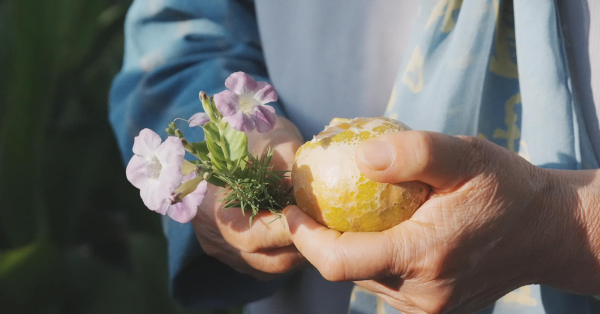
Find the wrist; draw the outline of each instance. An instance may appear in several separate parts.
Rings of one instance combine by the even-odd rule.
[[[582,273],[586,275],[586,280],[585,291],[580,292],[586,294],[600,295],[600,170],[586,170],[584,171],[569,171],[567,172],[571,178],[570,181],[575,183],[573,185],[576,189],[579,201],[577,209],[581,225],[585,232],[585,239],[582,240],[585,245],[584,255],[581,259],[583,260],[582,264],[587,266],[587,255],[589,252],[589,269],[583,266]]]
[[[543,169],[539,168],[544,174],[544,188],[540,196],[540,224],[543,229],[536,234],[543,240],[542,250],[544,253],[539,257],[540,271],[539,283],[560,289],[582,294],[600,294],[600,228],[600,218],[597,201],[600,197],[600,178],[597,171],[571,171]]]

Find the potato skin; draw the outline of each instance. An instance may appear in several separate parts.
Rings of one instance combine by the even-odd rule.
[[[329,126],[312,140],[306,143],[297,151],[292,173],[294,192],[298,206],[311,217],[329,228],[343,232],[349,231],[360,232],[382,231],[390,228],[409,218],[426,200],[430,190],[429,185],[419,182],[406,182],[395,184],[380,183],[369,180],[359,171],[354,159],[356,147],[362,142],[373,137],[392,132],[410,130],[407,126],[395,120],[381,117],[379,118],[333,119]]]

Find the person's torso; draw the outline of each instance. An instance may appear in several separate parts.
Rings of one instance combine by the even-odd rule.
[[[304,137],[308,139],[323,129],[333,117],[380,116],[384,114],[400,66],[405,56],[414,19],[418,14],[418,1],[357,0],[299,1],[255,0],[262,42],[270,77],[277,90],[288,117],[298,125]],[[574,87],[583,109],[587,129],[593,144],[596,156],[600,156],[600,131],[598,127],[598,115],[600,111],[594,104],[594,95],[598,104],[600,95],[600,19],[600,2],[583,0],[559,0],[558,5]],[[515,306],[520,302],[541,304],[542,296],[539,286],[529,286],[514,291],[495,306],[494,314],[515,313],[544,313],[544,308],[540,306],[536,311],[515,312]],[[332,290],[332,285],[313,279],[308,290],[321,291],[325,295]],[[348,299],[347,288],[340,287],[346,293],[329,295]],[[557,297],[552,299],[559,304],[572,301]],[[300,313],[289,307],[288,313]],[[261,311],[268,309],[263,301]],[[273,301],[281,306],[283,300]],[[339,313],[346,313],[343,305]],[[546,295],[554,293],[550,288]]]

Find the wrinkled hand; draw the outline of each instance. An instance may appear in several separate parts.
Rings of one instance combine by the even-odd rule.
[[[231,208],[223,212],[223,205],[218,201],[225,196],[220,193],[223,189],[209,184],[209,188],[206,197],[192,222],[198,241],[205,252],[209,255],[216,258],[239,272],[251,275],[259,279],[266,280],[272,279],[279,274],[290,271],[306,263],[306,261],[293,245],[285,217],[280,220],[272,222],[277,217],[267,211],[259,213],[255,218],[251,226],[249,226],[249,215],[244,216],[240,209]],[[279,117],[276,126],[271,132],[265,133],[252,132],[248,134],[249,146],[249,152],[259,155],[269,147],[274,147],[274,154],[272,161],[275,170],[288,170],[292,168],[295,152],[302,143],[302,138],[299,132],[291,122],[284,118]]]
[[[585,254],[585,235],[571,206],[553,206],[567,199],[576,202],[569,190],[560,188],[552,171],[536,167],[517,155],[489,142],[470,137],[454,137],[432,132],[406,131],[386,135],[362,144],[357,150],[356,159],[360,170],[369,178],[375,181],[390,183],[417,180],[430,184],[433,189],[429,199],[410,219],[384,232],[362,233],[341,233],[326,228],[311,219],[295,206],[289,206],[285,211],[295,245],[326,279],[334,281],[354,281],[359,285],[374,292],[403,313],[471,313],[483,308],[512,290],[530,283],[553,284],[556,274],[569,272],[563,256],[578,254],[577,266],[589,265],[595,262]]]

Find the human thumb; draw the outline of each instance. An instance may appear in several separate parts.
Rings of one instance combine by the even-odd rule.
[[[385,183],[395,183],[409,181],[420,181],[428,184],[438,190],[447,190],[452,189],[469,179],[475,174],[477,168],[472,165],[481,164],[480,158],[481,154],[473,154],[473,150],[479,145],[472,145],[479,139],[467,137],[457,137],[445,135],[441,133],[421,131],[403,131],[386,134],[366,141],[357,147],[355,159],[359,170],[368,178],[374,181]]]

